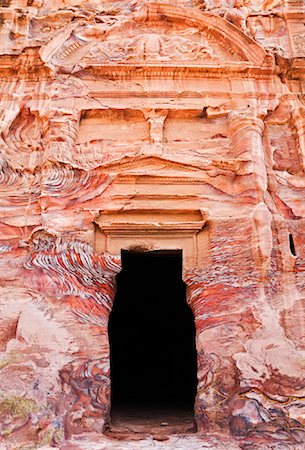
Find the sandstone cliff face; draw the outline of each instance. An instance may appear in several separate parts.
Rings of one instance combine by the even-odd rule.
[[[303,1],[137,1],[46,1],[0,0],[0,137],[1,159],[0,186],[0,318],[0,431],[2,440],[57,443],[71,434],[102,430],[109,419],[110,397],[109,351],[107,324],[115,292],[115,278],[120,269],[120,250],[139,245],[149,249],[183,249],[184,277],[196,322],[198,362],[198,391],[194,413],[199,431],[227,428],[253,450],[262,440],[265,449],[273,439],[298,447],[304,442],[305,410],[305,239],[305,99],[304,94],[305,14]]]

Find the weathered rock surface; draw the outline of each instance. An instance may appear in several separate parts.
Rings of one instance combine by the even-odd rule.
[[[242,449],[303,448],[305,439],[305,176],[305,58],[305,12],[302,0],[262,1],[158,1],[0,0],[0,295],[0,437],[7,444],[68,445],[60,442],[86,432],[102,432],[109,420],[110,396],[109,352],[107,325],[115,292],[115,278],[120,269],[120,250],[137,247],[149,249],[183,249],[185,282],[188,287],[188,300],[196,319],[198,363],[198,392],[194,410],[199,432],[226,430],[238,438]],[[69,448],[96,448],[90,439],[86,445]],[[191,448],[200,448],[200,437],[190,444]],[[228,442],[224,448],[236,448]]]

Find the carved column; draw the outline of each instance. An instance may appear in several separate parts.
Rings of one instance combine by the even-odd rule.
[[[297,143],[298,153],[302,170],[305,171],[305,110],[304,108],[300,108],[298,109],[293,111],[292,114],[293,119],[294,123],[294,127],[296,131],[297,135]]]
[[[262,282],[266,277],[269,269],[271,257],[272,247],[272,215],[265,203],[261,202],[256,206],[252,214],[253,222],[253,238],[255,245],[255,251],[256,261],[259,266],[262,276]]]
[[[303,58],[305,55],[305,45],[304,47],[305,40],[304,21],[305,23],[304,8],[304,0],[285,0],[284,5],[283,12],[283,16],[287,24],[289,40],[290,40],[290,58]]]
[[[263,195],[267,188],[267,177],[262,139],[264,125],[264,121],[246,112],[234,111],[229,114],[229,125],[232,142],[232,153],[235,159],[250,161],[249,162],[251,166],[249,171],[253,174],[252,183],[254,183],[253,189],[255,189],[258,195],[258,199],[262,201]],[[251,182],[249,178],[249,185]]]

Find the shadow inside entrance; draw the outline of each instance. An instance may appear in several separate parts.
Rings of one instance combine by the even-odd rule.
[[[122,251],[122,270],[117,279],[117,292],[109,321],[109,338],[111,354],[111,419],[112,427],[126,428],[130,431],[135,430],[149,432],[162,427],[170,431],[186,431],[194,427],[193,410],[197,384],[197,372],[194,317],[186,302],[186,287],[182,280],[182,251],[163,251],[141,252]]]

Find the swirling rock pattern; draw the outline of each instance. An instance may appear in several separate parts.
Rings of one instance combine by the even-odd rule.
[[[105,423],[109,421],[110,397],[109,350],[108,345],[108,319],[115,293],[115,278],[120,269],[120,259],[109,254],[96,255],[88,244],[76,241],[67,241],[40,235],[34,238],[30,255],[24,262],[21,270],[22,276],[31,287],[56,304],[68,307],[70,313],[68,319],[83,327],[83,331],[76,332],[80,339],[79,357],[74,358],[59,371],[59,376],[64,390],[59,401],[57,413],[63,424],[66,436],[83,431],[102,431]],[[100,356],[101,350],[105,353]]]
[[[29,108],[23,108],[11,125],[7,129],[2,132],[2,151],[13,168],[18,169],[28,168],[33,169],[37,166],[41,165],[43,138],[48,125],[46,118],[39,117],[39,112],[31,112]]]
[[[120,270],[120,263],[119,259],[107,254],[100,256],[94,255],[91,247],[87,244],[75,241],[69,242],[62,241],[59,239],[51,241],[39,238],[38,242],[34,242],[34,247],[30,257],[24,264],[24,268],[28,271],[33,271],[34,274],[41,271],[44,276],[47,289],[50,295],[50,284],[54,283],[54,295],[64,297],[68,297],[72,308],[79,321],[103,326],[107,325],[107,317],[111,309],[112,303],[115,293],[115,276]],[[41,277],[38,275],[37,283],[41,283]],[[49,277],[49,283],[46,282]]]
[[[195,317],[198,364],[198,380],[195,415],[198,432],[223,430],[239,439],[235,447],[250,450],[284,447],[298,450],[304,448],[305,406],[305,295],[305,214],[304,201],[305,183],[304,10],[302,2],[210,0],[150,1],[92,1],[88,4],[78,0],[4,1],[0,2],[0,418],[0,439],[26,447],[33,445],[59,445],[66,438],[89,431],[102,432],[109,422],[110,386],[108,319],[115,293],[121,249],[179,249],[183,251],[183,277],[188,289],[188,301]]]

